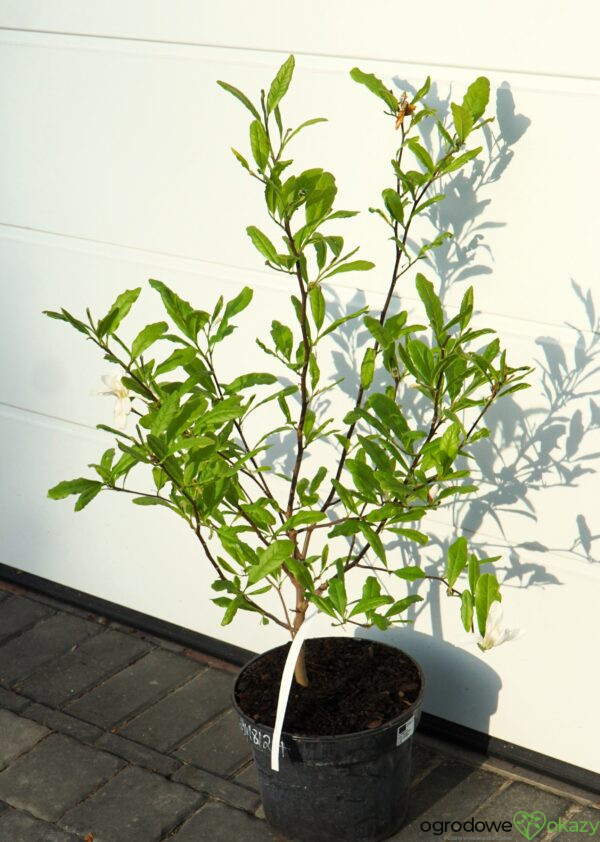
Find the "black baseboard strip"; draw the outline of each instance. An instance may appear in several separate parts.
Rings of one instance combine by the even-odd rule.
[[[210,656],[241,666],[257,654],[251,651],[103,599],[4,564],[0,563],[0,579],[10,583],[57,599],[151,634],[159,636],[181,645],[201,651]],[[418,730],[444,741],[458,745],[483,755],[499,758],[575,786],[600,793],[600,774],[502,740],[431,714],[423,712]]]
[[[103,599],[4,564],[0,563],[0,579],[15,585],[52,597],[79,608],[83,608],[93,613],[138,629],[147,633],[161,637],[186,647],[195,649],[213,657],[241,666],[257,654],[253,652],[219,640],[118,604]]]
[[[498,758],[566,783],[594,792],[600,793],[600,774],[525,748],[431,714],[423,712],[421,718],[419,729],[424,733],[442,740],[490,757]]]

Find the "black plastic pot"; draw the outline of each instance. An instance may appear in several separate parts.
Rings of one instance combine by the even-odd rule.
[[[271,747],[273,728],[255,722],[238,706],[236,689],[244,670],[264,656],[260,654],[241,670],[233,689],[233,705],[240,718],[240,729],[252,745],[254,758],[258,771],[264,810],[268,822],[290,840],[297,842],[380,842],[399,829],[406,815],[411,774],[412,736],[420,717],[424,680],[419,666],[415,663],[421,682],[418,699],[401,715],[375,729],[330,737],[297,736],[283,731],[279,751],[280,772],[271,770]]]

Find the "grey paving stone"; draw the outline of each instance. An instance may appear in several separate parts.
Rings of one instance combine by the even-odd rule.
[[[197,791],[205,793],[225,802],[234,807],[253,813],[259,805],[260,801],[258,794],[230,781],[225,780],[207,771],[190,766],[184,765],[172,776],[173,780],[183,783]]]
[[[0,707],[18,713],[22,711],[30,705],[30,700],[18,694],[4,688],[0,687]]]
[[[176,842],[279,842],[283,838],[274,832],[266,823],[239,811],[219,803],[208,803],[189,820],[171,838]]]
[[[233,778],[234,782],[253,790],[259,792],[260,787],[257,769],[255,764],[253,761]]]
[[[25,755],[15,761],[0,774],[0,798],[15,807],[23,809],[37,817],[49,821],[55,821],[67,810],[79,802],[114,774],[124,764],[110,754],[87,747],[64,735],[53,734],[41,742]]]
[[[442,761],[444,757],[429,747],[419,743],[418,738],[413,741],[412,770],[412,780],[417,781],[425,774],[432,769],[432,767]]]
[[[5,640],[23,631],[43,619],[50,616],[53,612],[49,608],[29,599],[13,595],[7,595],[0,610],[0,640]]]
[[[201,804],[204,799],[198,793],[145,770],[130,767],[120,773],[91,797],[68,812],[59,823],[63,827],[84,837],[89,832],[93,832],[95,842],[157,842],[179,824]]]
[[[519,811],[524,811],[530,813],[540,811],[545,814],[546,822],[556,821],[565,814],[571,802],[566,798],[561,798],[555,795],[522,782],[516,782],[512,783],[479,811],[474,814],[477,820],[507,820],[512,822],[515,814]],[[523,838],[522,834],[514,828],[512,835],[515,841]],[[510,837],[510,833],[505,835]]]
[[[573,839],[583,839],[591,837],[596,840],[600,837],[600,809],[596,809],[588,807],[575,813],[567,820],[566,825],[560,828],[558,835],[553,838],[553,842],[573,842]],[[577,822],[577,828],[574,826]]]
[[[155,750],[112,733],[104,733],[95,744],[97,747],[107,750],[132,763],[166,776],[172,775],[181,765],[181,761],[160,753]]]
[[[58,828],[54,825],[44,822],[18,810],[10,809],[0,815],[0,839],[7,842],[81,842],[78,838],[73,835]]]
[[[435,768],[413,787],[410,794],[406,825],[392,838],[395,842],[417,842],[417,840],[431,840],[431,829],[422,832],[419,825],[425,821],[457,821],[469,816],[502,785],[503,779],[495,774],[475,769],[465,764],[447,761]]]
[[[0,710],[0,770],[6,766],[13,760],[30,749],[41,739],[50,733],[48,729],[32,721],[5,710]]]
[[[34,720],[46,726],[52,730],[75,738],[81,741],[91,743],[96,741],[103,731],[96,726],[78,719],[63,712],[54,710],[44,705],[33,703],[24,712],[26,717]]]
[[[43,664],[61,655],[87,638],[99,632],[101,627],[96,624],[68,614],[55,614],[17,637],[4,644],[0,649],[0,683],[11,686],[24,679]]]
[[[99,684],[111,675],[151,650],[151,646],[135,637],[110,630],[106,630],[84,641],[75,648],[37,670],[19,685],[19,691],[25,695],[51,706],[61,706],[70,699]]]
[[[166,751],[177,745],[185,738],[197,730],[221,711],[229,707],[229,695],[232,683],[232,676],[222,671],[207,669],[178,690],[174,691],[130,722],[120,731],[122,735],[151,746],[157,750]]]
[[[228,776],[251,758],[251,753],[248,749],[248,743],[240,732],[239,719],[233,710],[228,710],[225,714],[210,724],[202,731],[178,749],[174,754],[181,759],[219,775]]]
[[[199,671],[197,665],[183,657],[160,650],[155,650],[142,658],[134,664],[113,676],[100,685],[66,706],[66,710],[76,716],[106,728],[120,725],[134,716],[143,708],[162,697],[172,689],[186,681]]]

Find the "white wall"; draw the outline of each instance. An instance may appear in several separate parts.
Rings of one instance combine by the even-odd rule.
[[[230,155],[229,145],[247,148],[245,112],[214,84],[219,77],[254,93],[268,81],[288,51],[296,51],[298,69],[287,104],[290,123],[325,114],[330,120],[297,145],[301,163],[331,167],[338,179],[341,207],[364,208],[378,200],[394,139],[380,132],[376,101],[348,79],[354,64],[390,79],[418,82],[429,72],[443,93],[485,72],[498,92],[499,179],[487,175],[475,202],[466,179],[455,184],[449,219],[462,246],[469,245],[481,322],[494,324],[518,361],[539,361],[535,385],[520,404],[499,411],[495,446],[483,442],[478,456],[486,509],[473,504],[436,514],[437,541],[424,557],[437,563],[442,543],[465,527],[481,548],[504,551],[506,625],[528,630],[520,639],[483,656],[461,630],[455,606],[433,591],[431,606],[416,616],[415,631],[394,633],[421,660],[428,674],[428,711],[600,773],[600,747],[596,722],[599,681],[595,672],[600,554],[595,453],[600,452],[598,378],[597,288],[598,94],[596,51],[597,14],[591,3],[506,3],[494,14],[490,3],[428,4],[420,20],[412,4],[347,2],[283,7],[276,2],[214,4],[129,2],[94,4],[2,0],[0,9],[0,73],[3,152],[0,161],[0,354],[0,425],[3,459],[0,526],[3,562],[257,651],[282,639],[273,626],[263,631],[249,615],[222,630],[211,597],[207,568],[192,539],[165,512],[128,506],[126,500],[102,496],[81,514],[45,499],[46,489],[60,479],[78,475],[108,444],[94,424],[110,420],[110,401],[94,395],[106,366],[78,335],[40,316],[44,308],[103,311],[121,290],[157,276],[202,307],[250,282],[257,295],[225,366],[265,367],[252,341],[288,303],[280,278],[267,275],[244,234],[246,224],[263,224],[259,195]],[[360,299],[359,283],[376,310],[385,289],[385,270],[333,283],[330,298]],[[362,255],[386,264],[384,233],[367,215],[349,226],[349,235],[363,242]],[[466,288],[452,268],[446,302],[451,306]],[[159,317],[149,290],[139,308],[141,320]],[[415,296],[407,281],[402,297],[412,307]]]

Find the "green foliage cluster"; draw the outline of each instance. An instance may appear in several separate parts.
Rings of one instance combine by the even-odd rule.
[[[392,268],[384,308],[376,314],[367,308],[330,320],[324,288],[336,274],[372,270],[373,263],[356,257],[336,228],[356,212],[335,208],[337,185],[333,174],[318,167],[295,173],[287,149],[297,133],[323,120],[311,118],[294,129],[285,128],[280,106],[292,79],[295,59],[290,55],[257,105],[231,84],[218,82],[250,112],[249,157],[234,149],[236,160],[262,188],[273,235],[251,225],[246,233],[268,267],[287,276],[292,289],[288,321],[272,320],[269,341],[256,340],[271,362],[274,371],[242,373],[227,383],[219,376],[214,354],[235,329],[235,320],[253,300],[249,287],[227,303],[221,297],[212,312],[196,309],[160,281],[149,281],[161,298],[168,320],[146,325],[128,345],[117,332],[141,290],[124,291],[99,321],[88,311],[83,321],[63,309],[46,315],[67,322],[99,347],[107,360],[122,369],[122,383],[133,399],[134,429],[131,433],[101,425],[116,441],[92,467],[97,475],[59,483],[48,493],[53,500],[76,494],[78,511],[104,490],[130,493],[136,505],[158,505],[173,511],[193,530],[215,572],[215,603],[224,609],[223,624],[229,624],[239,610],[251,611],[295,634],[312,603],[335,623],[355,623],[384,629],[405,620],[407,608],[422,599],[416,592],[396,598],[383,592],[374,571],[383,571],[410,584],[425,579],[441,580],[450,596],[459,598],[463,628],[484,634],[490,605],[501,598],[497,577],[487,566],[497,559],[476,557],[462,535],[450,546],[443,572],[435,576],[419,566],[399,566],[385,543],[392,539],[427,545],[423,519],[446,501],[478,490],[469,481],[468,459],[477,440],[489,434],[481,422],[492,403],[527,386],[528,367],[512,368],[492,329],[473,326],[473,288],[466,290],[456,316],[448,317],[432,282],[416,271],[415,288],[422,303],[423,323],[414,323],[406,310],[392,312],[398,280],[452,234],[448,231],[417,247],[409,234],[416,220],[433,204],[444,200],[440,185],[478,156],[482,148],[467,146],[485,123],[490,83],[481,76],[470,85],[461,104],[451,103],[451,123],[426,104],[430,78],[411,99],[399,98],[376,77],[353,68],[351,77],[382,101],[399,139],[379,206],[369,209],[382,220],[391,240]],[[317,398],[340,385],[323,381],[317,357],[346,322],[361,322],[371,336],[362,358],[354,408],[341,419],[322,415]],[[269,439],[278,432],[293,435],[293,470],[283,477],[269,461]],[[246,432],[248,416],[265,406],[280,412],[280,423],[250,445]],[[406,385],[416,388],[430,406],[428,426],[419,426],[399,400]],[[338,454],[335,463],[315,468],[308,457],[318,441],[329,442]],[[135,491],[130,486],[132,469],[144,465],[153,490]],[[362,593],[351,597],[349,574],[364,567]],[[439,153],[433,154],[422,142],[424,125],[438,137]],[[265,608],[260,599],[275,590],[280,597],[281,614]],[[277,377],[285,375],[294,385],[282,386]]]

